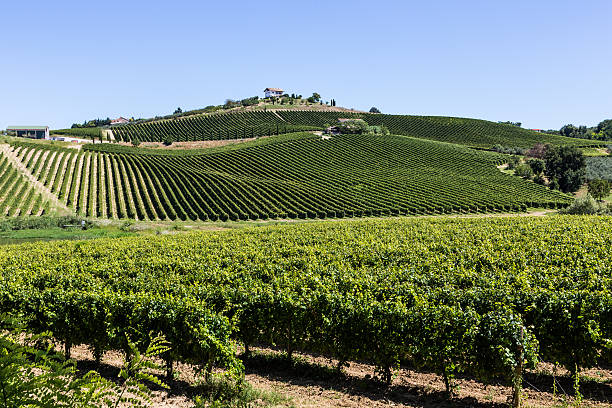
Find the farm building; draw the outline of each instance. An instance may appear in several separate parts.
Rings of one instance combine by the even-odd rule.
[[[125,118],[121,117],[119,117],[119,118],[111,120],[110,124],[113,125],[124,124],[129,122],[129,120]]]
[[[282,89],[276,88],[266,88],[264,91],[264,93],[266,98],[273,97],[278,97],[282,96],[284,92]]]
[[[19,137],[24,137],[36,139],[49,139],[49,130],[48,126],[10,126],[7,128],[7,132],[15,133]]]

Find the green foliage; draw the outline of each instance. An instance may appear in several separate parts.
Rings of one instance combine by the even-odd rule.
[[[65,136],[77,138],[97,140],[101,140],[102,130],[98,127],[86,127],[82,128],[77,128],[65,129],[53,130],[49,133],[52,135]]]
[[[340,133],[345,134],[363,134],[368,132],[368,123],[361,119],[351,119],[343,121],[336,125]]]
[[[545,164],[545,174],[550,180],[555,179],[557,180],[560,190],[564,192],[575,192],[581,187],[585,180],[586,172],[586,161],[581,151],[575,147],[565,146],[554,147],[549,145],[546,150],[544,158]]]
[[[571,198],[500,172],[494,167],[504,161],[503,156],[491,152],[403,136],[379,136],[386,133],[383,125],[374,125],[382,132],[372,135],[337,135],[325,141],[313,133],[287,134],[209,149],[194,150],[137,148],[112,144],[86,145],[80,153],[70,149],[53,150],[43,145],[23,145],[23,160],[40,169],[37,173],[40,181],[52,185],[51,190],[70,207],[89,217],[185,220],[251,220],[275,218],[338,218],[357,216],[521,211],[529,206],[560,207],[570,204]]]
[[[113,133],[119,141],[130,141],[134,140],[160,142],[167,137],[172,137],[174,141],[216,140],[250,138],[276,134],[281,134],[312,129],[316,129],[312,126],[298,125],[293,125],[284,121],[272,112],[258,111],[249,112],[232,112],[198,115],[178,118],[176,117],[119,126],[113,128]],[[257,102],[252,97],[244,103]]]
[[[317,92],[313,93],[311,97],[307,98],[307,101],[310,103],[316,103],[320,101],[321,99],[320,93],[319,95]]]
[[[586,157],[586,178],[589,180],[598,179],[602,179],[607,180],[612,182],[612,157],[607,156],[605,157]]]
[[[87,344],[97,350],[120,349],[133,354],[151,341],[151,331],[164,334],[173,347],[163,357],[199,364],[209,381],[214,381],[214,366],[226,367],[227,377],[240,381],[242,369],[232,339],[248,344],[276,345],[290,355],[296,351],[317,352],[344,361],[362,360],[372,362],[380,379],[389,382],[400,361],[411,358],[418,366],[435,371],[445,378],[449,392],[453,391],[453,377],[463,372],[484,380],[503,379],[519,383],[523,368],[532,367],[538,359],[581,368],[612,362],[606,348],[611,340],[612,279],[606,267],[610,249],[601,243],[612,238],[612,226],[606,218],[566,216],[528,219],[394,219],[302,224],[228,231],[221,234],[200,233],[81,242],[50,243],[0,248],[0,311],[23,312],[29,327],[37,332],[53,331],[58,340],[72,344]]]
[[[257,105],[259,102],[259,97],[257,96],[253,96],[255,97],[246,98],[241,100],[240,102],[242,106],[248,106]]]
[[[590,195],[599,200],[602,200],[610,194],[611,187],[611,183],[607,180],[596,179],[588,181],[588,191]]]
[[[322,127],[324,123],[336,123],[339,118],[352,118],[365,120],[369,125],[376,126],[384,125],[390,130],[391,134],[409,136],[489,149],[496,144],[521,148],[528,148],[539,142],[550,143],[556,145],[598,145],[602,142],[591,141],[539,133],[518,127],[505,125],[482,120],[450,117],[395,115],[363,113],[306,111],[281,111],[277,113],[289,123],[296,125],[306,125]]]
[[[587,138],[587,136],[588,130],[586,126],[581,126],[577,127],[572,124],[567,124],[562,127],[559,132],[562,136],[568,137],[581,138]]]
[[[530,179],[532,178],[534,173],[530,165],[526,164],[519,164],[519,165],[515,167],[514,172],[515,170],[515,175],[526,179]]]
[[[596,128],[596,132],[601,135],[603,140],[612,140],[612,119],[606,119],[608,120],[604,120],[598,124]]]
[[[609,208],[605,204],[601,204],[596,201],[591,194],[584,195],[586,196],[576,198],[574,202],[568,207],[560,211],[565,214],[588,215],[601,214],[605,214],[610,213]]]
[[[521,128],[522,124],[523,123],[519,122],[505,121],[505,122],[500,121],[497,123],[509,125],[517,127]]]
[[[40,216],[36,217],[29,217],[13,218],[0,220],[0,231],[13,231],[33,229],[47,229],[61,227],[68,225],[82,227],[82,222],[85,221],[85,228],[90,228],[93,226],[92,222],[77,216]]]
[[[12,165],[6,157],[0,155],[0,217],[9,216],[21,216],[40,215],[45,213],[47,207],[41,194],[30,184],[28,179],[16,168]],[[25,163],[27,167],[31,168],[36,167],[34,163],[29,161]]]
[[[525,153],[525,149],[518,147],[509,147],[503,146],[499,144],[497,144],[493,146],[491,150],[495,152],[506,154],[519,155],[524,155]]]
[[[515,169],[515,168],[521,164],[521,158],[518,156],[513,156],[509,159],[508,164],[508,169],[511,170]]]
[[[534,158],[528,160],[527,163],[530,167],[534,175],[538,176],[542,174],[544,172],[545,168],[545,163],[543,160]]]
[[[163,139],[163,143],[165,146],[169,146],[173,144],[174,140],[175,139],[171,136],[165,136]]]
[[[371,109],[370,107],[369,113],[381,113],[381,112],[378,108],[374,107],[372,107]]]
[[[107,399],[107,403],[110,403],[114,407],[124,406],[126,404],[136,407],[147,407],[152,403],[151,394],[145,383],[151,383],[163,388],[169,388],[155,375],[151,372],[161,370],[163,366],[151,360],[171,351],[169,343],[161,336],[154,337],[150,335],[152,339],[146,348],[145,352],[141,353],[136,345],[128,337],[127,341],[129,349],[118,377],[124,381],[120,386],[115,386],[113,395]]]
[[[98,373],[91,371],[83,375],[77,373],[75,361],[66,361],[53,350],[53,340],[49,333],[43,332],[36,335],[31,334],[15,320],[3,314],[2,321],[2,331],[0,335],[0,403],[6,407],[59,407],[74,408],[95,406],[108,408],[123,407],[147,407],[151,402],[151,392],[144,383],[153,383],[162,387],[167,387],[150,371],[161,368],[150,360],[169,350],[162,336],[154,338],[143,355],[134,345],[130,344],[132,355],[130,359],[126,360],[120,372],[122,383],[118,385],[101,377]]]

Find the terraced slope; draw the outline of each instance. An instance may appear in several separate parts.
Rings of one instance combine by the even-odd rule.
[[[502,156],[454,145],[400,136],[381,137],[369,136],[337,136],[327,141],[311,133],[299,133],[273,137],[203,152],[182,151],[165,154],[155,150],[130,148],[108,144],[88,145],[81,151],[25,143],[13,144],[14,148],[24,150],[21,156],[29,169],[66,204],[78,213],[94,217],[153,219],[194,219],[207,220],[288,218],[316,218],[381,215],[513,211],[532,206],[558,207],[571,202],[570,197],[498,171],[495,165],[501,162]]]
[[[286,133],[314,129],[308,125],[300,125],[296,126],[285,122],[282,118],[272,112],[254,111],[253,112],[231,113],[222,113],[158,120],[135,124],[129,124],[112,128],[116,139],[122,141],[130,141],[134,140],[159,142],[163,141],[168,137],[175,141],[217,140],[247,138]]]

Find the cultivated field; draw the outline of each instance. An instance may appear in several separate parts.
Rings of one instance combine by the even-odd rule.
[[[313,133],[293,133],[238,144],[198,150],[168,150],[133,148],[111,144],[89,144],[78,150],[18,141],[11,143],[12,153],[19,157],[24,166],[66,206],[78,213],[90,217],[165,220],[253,220],[273,218],[333,218],[409,214],[433,214],[523,211],[528,207],[562,207],[572,201],[569,196],[500,172],[495,166],[506,160],[504,156],[461,146],[402,136],[338,135],[326,140]]]
[[[557,216],[538,218],[475,219],[404,219],[338,221],[159,237],[141,237],[0,247],[0,306],[3,312],[22,312],[33,331],[51,330],[58,340],[72,346],[86,344],[100,359],[109,350],[125,350],[127,332],[133,341],[145,343],[150,333],[164,333],[173,350],[165,356],[168,364],[208,364],[226,370],[241,371],[244,363],[236,358],[237,346],[248,353],[250,347],[272,347],[290,357],[303,352],[333,359],[331,369],[348,370],[349,382],[370,378],[393,385],[391,398],[420,406],[442,398],[413,387],[397,387],[396,372],[410,384],[410,376],[428,375],[438,392],[455,390],[456,384],[475,389],[468,381],[492,382],[494,400],[487,401],[483,390],[477,400],[454,400],[457,405],[499,406],[522,376],[545,391],[525,393],[537,403],[560,403],[563,395],[573,394],[570,375],[583,375],[583,400],[590,405],[604,406],[612,401],[611,379],[606,368],[612,361],[608,346],[612,333],[612,292],[609,248],[612,243],[612,223],[608,217]],[[283,359],[244,360],[250,370],[274,372]],[[559,384],[569,389],[555,391],[554,363],[558,365]],[[362,394],[364,407],[378,392]],[[325,359],[306,359],[312,363],[325,363]],[[302,365],[304,373],[315,370]]]

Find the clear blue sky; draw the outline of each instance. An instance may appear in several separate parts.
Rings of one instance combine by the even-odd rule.
[[[170,113],[179,106],[186,110],[222,103],[227,99],[261,95],[264,87],[277,87],[306,96],[318,91],[325,100],[336,98],[338,105],[366,110],[375,105],[385,113],[461,116],[494,120],[522,121],[524,127],[557,128],[566,123],[593,125],[612,116],[612,30],[608,27],[612,8],[611,0],[363,1],[215,1],[1,1],[0,126],[49,124],[52,128],[66,127],[86,119],[123,116],[148,117]]]

